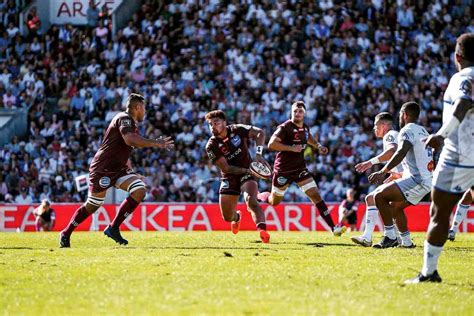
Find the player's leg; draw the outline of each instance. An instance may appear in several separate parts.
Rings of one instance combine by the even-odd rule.
[[[398,245],[398,243],[393,220],[393,214],[398,211],[396,207],[390,202],[399,202],[401,203],[405,201],[405,197],[400,189],[397,184],[398,179],[397,181],[388,184],[376,192],[374,199],[377,207],[381,215],[382,219],[384,223],[384,236],[382,240],[377,244],[372,247],[377,248],[383,248],[394,247]]]
[[[258,230],[263,243],[268,243],[270,239],[270,236],[267,231],[265,216],[264,212],[260,206],[257,199],[258,189],[258,185],[256,181],[252,179],[244,182],[241,187],[241,189],[244,195],[244,200],[246,204],[247,208],[250,212]]]
[[[424,243],[424,262],[422,270],[417,277],[405,281],[405,283],[436,282],[441,282],[441,278],[437,271],[438,260],[448,236],[450,216],[454,207],[459,201],[465,191],[474,188],[474,169],[453,167],[440,162],[433,175],[433,188],[431,192],[432,201],[430,211],[430,225],[429,223],[427,238]]]
[[[117,179],[115,186],[120,189],[128,192],[129,196],[121,203],[115,216],[110,225],[104,230],[104,234],[119,244],[127,245],[128,241],[121,236],[120,230],[120,226],[127,217],[132,214],[139,204],[144,198],[146,194],[145,184],[138,175],[134,174],[126,175]]]
[[[398,230],[399,238],[400,238],[399,243],[401,247],[406,248],[414,248],[417,246],[413,243],[408,227],[407,218],[404,209],[412,204],[405,201],[402,202],[392,202],[390,203],[393,208],[392,214],[393,216],[393,220],[395,224],[395,230],[399,229]]]
[[[232,176],[228,178],[221,178],[221,183],[219,191],[219,203],[222,216],[224,220],[231,223],[231,231],[235,234],[237,234],[240,228],[241,215],[240,211],[236,209],[239,198],[241,194],[240,185],[241,176]]]
[[[409,284],[429,281],[430,282],[441,282],[441,278],[437,271],[438,261],[443,248],[443,246],[447,239],[449,227],[449,220],[452,210],[456,204],[461,199],[461,195],[451,193],[442,191],[435,187],[434,186],[431,195],[432,201],[430,209],[430,223],[428,229],[427,239],[424,243],[424,261],[421,273],[416,277],[404,282]]]
[[[290,183],[288,178],[275,173],[272,179],[272,188],[270,192],[262,192],[257,194],[257,199],[261,202],[265,202],[273,206],[280,204],[284,197],[286,191]]]
[[[240,223],[240,214],[241,213],[236,210],[237,205],[240,195],[238,195],[220,194],[219,198],[219,202],[222,218],[223,216],[224,221]],[[235,232],[234,233],[238,233],[238,230]]]
[[[345,211],[343,207],[339,207],[338,210],[338,221],[336,225],[337,226],[341,226],[345,224],[343,223],[347,221]]]
[[[454,241],[460,225],[464,219],[473,201],[474,189],[473,191],[472,189],[465,192],[461,200],[457,205],[455,213],[451,227],[448,234],[448,238],[450,241]]]
[[[317,185],[312,176],[308,172],[308,176],[301,180],[296,183],[302,191],[306,194],[311,201],[316,207],[321,216],[327,224],[332,232],[337,236],[341,236],[346,230],[345,226],[340,226],[336,227],[331,217],[330,212],[325,202],[321,196]]]
[[[98,210],[103,204],[105,199],[106,194],[106,190],[94,192],[92,192],[96,190],[93,188],[91,188],[88,193],[88,197],[85,203],[79,207],[73,215],[69,223],[66,228],[61,231],[60,236],[60,248],[66,248],[70,247],[70,237],[72,233],[76,228],[80,224],[92,214]]]
[[[42,221],[44,220],[40,217],[42,216],[37,216],[35,220],[35,229],[37,232],[41,231],[41,230],[43,226]]]
[[[355,243],[363,246],[368,247],[372,246],[372,236],[378,216],[378,210],[375,204],[374,195],[375,195],[375,191],[368,194],[365,198],[366,206],[365,225],[363,234],[360,236],[354,236],[350,239]]]

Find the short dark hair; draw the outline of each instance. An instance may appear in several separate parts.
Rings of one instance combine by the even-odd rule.
[[[226,119],[225,113],[221,110],[213,110],[215,111],[211,111],[206,114],[205,117],[206,120],[210,120],[215,118],[219,118],[225,121]]]
[[[411,101],[404,103],[402,106],[401,111],[406,112],[410,118],[417,120],[420,114],[421,108],[419,104],[413,101]]]
[[[387,112],[381,112],[375,116],[375,118],[374,122],[383,121],[389,122],[392,123],[393,121],[393,117],[391,113]]]
[[[136,93],[132,93],[128,96],[127,103],[127,109],[129,109],[134,105],[138,103],[143,103],[145,102],[145,98],[141,95]]]
[[[302,101],[297,101],[293,103],[291,107],[293,107],[294,104],[297,108],[301,108],[301,107],[305,109],[306,111],[306,107],[304,102]]]
[[[457,41],[458,47],[459,49],[457,53],[464,59],[471,62],[474,62],[474,33],[464,33],[458,37],[456,43]]]

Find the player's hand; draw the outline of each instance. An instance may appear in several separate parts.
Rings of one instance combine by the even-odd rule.
[[[442,136],[434,134],[430,134],[427,139],[423,139],[421,140],[425,142],[425,146],[428,147],[428,146],[433,148],[437,151],[440,150],[440,149],[444,143],[444,139]]]
[[[292,149],[291,151],[298,153],[302,151],[303,150],[303,146],[301,145],[294,145],[293,147],[292,145]]]
[[[172,140],[172,138],[168,136],[166,137],[160,136],[156,141],[158,145],[158,147],[162,149],[167,149],[165,150],[170,151],[174,149],[174,140]]]
[[[356,165],[355,168],[358,173],[363,173],[369,169],[373,166],[371,162],[369,161],[364,161],[366,162],[362,162]]]
[[[384,184],[401,178],[403,176],[399,173],[395,172],[390,172],[390,176],[385,180],[383,182]]]
[[[368,179],[371,184],[378,184],[383,183],[386,172],[382,170],[380,170],[380,171],[372,173],[373,174],[369,175]]]
[[[328,148],[324,146],[320,146],[317,148],[319,153],[323,155],[327,155],[329,152]]]

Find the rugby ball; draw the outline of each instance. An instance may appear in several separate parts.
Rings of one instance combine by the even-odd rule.
[[[252,175],[258,178],[263,179],[269,179],[272,175],[272,170],[270,166],[267,162],[253,161],[252,163],[251,161],[249,168]]]

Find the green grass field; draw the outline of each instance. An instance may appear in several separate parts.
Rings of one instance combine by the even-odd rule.
[[[128,247],[119,247],[100,233],[77,233],[72,236],[72,249],[58,249],[57,244],[58,233],[0,233],[0,311],[4,314],[50,315],[145,314],[286,314],[383,315],[387,314],[474,315],[474,234],[460,234],[454,243],[448,242],[441,259],[439,270],[444,283],[407,286],[402,284],[405,279],[414,276],[421,267],[424,233],[415,235],[416,249],[397,249],[377,250],[353,245],[347,235],[337,238],[325,233],[272,232],[272,244],[265,245],[257,241],[257,232],[242,232],[235,236],[228,232],[185,232],[181,233],[161,232],[127,232],[123,235],[131,241]]]

